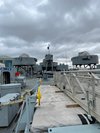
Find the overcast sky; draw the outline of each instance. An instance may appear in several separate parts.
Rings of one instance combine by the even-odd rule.
[[[71,58],[71,57],[76,56],[79,52],[83,51],[87,51],[91,54],[96,54],[100,57],[100,0],[0,0],[0,56],[2,55],[6,55],[15,57],[21,55],[19,54],[25,53],[29,54],[31,56],[36,57],[40,62],[44,57],[47,52],[48,54],[47,47],[49,43],[50,45],[50,50],[53,55],[54,55],[54,60],[60,62],[69,62]]]

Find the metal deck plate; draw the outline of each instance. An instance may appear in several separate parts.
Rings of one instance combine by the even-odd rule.
[[[100,124],[92,124],[90,125],[82,125],[70,126],[64,127],[50,128],[48,129],[48,133],[100,133]]]

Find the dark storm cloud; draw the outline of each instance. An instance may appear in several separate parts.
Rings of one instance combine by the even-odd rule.
[[[93,1],[95,0],[0,0],[0,44],[1,50],[2,48],[1,54],[5,53],[10,54],[12,56],[16,56],[26,52],[32,56],[34,56],[39,59],[43,58],[44,56],[47,52],[47,47],[48,43],[51,44],[51,48],[50,46],[51,51],[54,55],[55,59],[56,60],[64,62],[69,61],[69,59],[73,56],[77,55],[79,51],[88,51],[93,54],[99,54],[100,44],[100,13],[99,15],[100,9],[99,10],[100,5],[100,1],[99,0]],[[7,53],[7,49],[11,49]]]

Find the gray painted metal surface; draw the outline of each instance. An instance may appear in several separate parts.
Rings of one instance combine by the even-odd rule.
[[[8,94],[7,94],[4,96],[0,98],[0,104],[8,102],[15,100],[15,97],[16,99],[19,95],[19,93],[11,93],[13,94],[10,93]]]
[[[18,83],[13,84],[15,83],[11,84],[4,84],[0,85],[0,97],[1,97],[9,93],[17,93],[21,94],[21,85],[22,84]]]
[[[98,63],[98,56],[96,55],[90,55],[86,56],[77,56],[72,58],[71,61],[72,59],[72,64],[75,65],[83,65],[96,64]]]
[[[24,133],[30,133],[30,128],[31,128],[30,124],[32,123],[32,119],[34,114],[34,111],[36,103],[36,95],[39,84],[39,82],[37,81],[34,86],[31,90],[30,93],[33,95],[27,95],[25,101],[23,102],[20,114],[20,116],[18,120],[17,127],[16,125],[15,133],[19,133],[20,131],[24,131]]]
[[[0,127],[4,127],[9,126],[9,125],[16,114],[19,108],[19,104],[17,102],[16,104],[3,106],[0,106],[0,119],[1,117],[0,122]],[[4,96],[1,98],[0,99],[0,103],[2,104],[7,102],[8,104],[10,101],[14,101],[18,99],[19,98],[19,94],[17,93],[13,94],[12,92],[12,94],[8,94]]]
[[[16,115],[9,126],[7,127],[3,127],[1,128],[0,126],[0,133],[15,133],[15,129],[17,124],[18,117],[20,112],[20,108],[18,112]],[[37,79],[27,79],[26,81],[27,87],[28,88],[23,89],[24,92],[25,89],[29,90],[33,88],[33,87],[37,81]],[[22,92],[22,94],[23,94],[23,93]],[[3,117],[2,116],[2,118],[3,118]]]
[[[16,72],[15,68],[3,67],[1,68],[0,69],[0,82],[1,84],[5,84],[5,83],[8,77],[9,79],[10,77],[10,83],[14,82],[15,78],[15,70]],[[9,78],[6,74],[6,76],[4,76],[4,73],[9,73]]]
[[[27,65],[25,66],[30,65],[35,65],[37,60],[36,58],[28,57],[17,57],[19,58],[14,58],[13,60],[13,64],[14,66],[23,65]]]
[[[36,103],[36,96],[34,95],[30,96],[32,97],[27,97],[25,102],[23,103],[20,116],[18,122],[15,132],[15,133],[19,133],[20,131],[24,131],[27,126],[28,129],[27,130],[31,129],[30,128],[30,124],[32,121],[33,116],[34,112],[34,108]]]
[[[44,59],[43,60],[42,64],[41,62],[40,65],[41,66],[43,71],[45,70],[48,71],[61,71],[68,70],[68,65],[62,64],[58,65],[58,63],[53,61],[53,55],[51,54],[46,54]]]
[[[26,86],[26,77],[24,76],[17,76],[15,79],[16,82],[21,84],[21,88],[27,87]]]
[[[100,124],[93,124],[91,125],[84,125],[70,126],[64,127],[50,128],[48,129],[48,133],[100,133]]]
[[[0,57],[0,62],[4,63],[6,67],[12,67],[13,58],[5,56],[1,56],[3,57]]]

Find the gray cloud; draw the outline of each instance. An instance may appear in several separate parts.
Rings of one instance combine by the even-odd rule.
[[[75,56],[81,51],[88,51],[92,54],[96,54],[100,55],[99,53],[100,47],[100,13],[99,15],[100,9],[99,10],[100,5],[100,1],[98,0],[94,1],[94,0],[43,0],[28,0],[30,1],[24,0],[1,0],[0,3],[0,40],[1,54],[6,54],[12,56],[18,56],[22,53],[27,53],[41,60],[47,52],[46,48],[48,43],[51,43],[51,48],[50,46],[51,51],[54,55],[54,59],[59,61],[66,62],[66,59],[69,63],[71,57]]]

